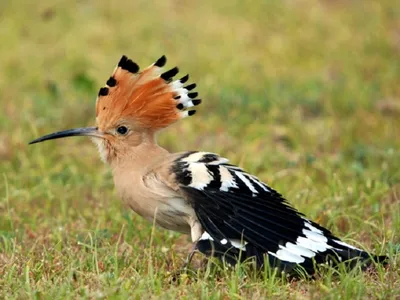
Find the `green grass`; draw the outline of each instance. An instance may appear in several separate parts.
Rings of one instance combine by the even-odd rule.
[[[242,1],[236,0],[191,2],[187,1],[29,1],[0,1],[0,298],[37,299],[73,298],[164,298],[245,299],[268,298],[397,299],[400,295],[400,110],[400,2],[391,0],[375,1]],[[259,276],[244,266],[231,270],[206,266],[172,284],[169,274],[179,269],[190,247],[189,237],[155,228],[123,206],[114,191],[110,172],[99,160],[95,147],[82,137],[28,146],[29,141],[43,134],[58,130],[94,124],[94,101],[98,88],[102,86],[122,54],[127,54],[144,67],[165,53],[172,68],[176,64],[196,82],[203,99],[199,114],[164,131],[160,136],[160,143],[170,151],[203,150],[219,153],[253,173],[282,193],[297,208],[347,241],[373,252],[390,255],[390,267],[370,273],[324,270],[313,280],[290,280],[267,269]],[[195,271],[201,259],[199,255],[194,264]]]

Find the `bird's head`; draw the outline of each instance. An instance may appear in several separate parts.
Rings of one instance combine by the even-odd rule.
[[[193,84],[184,86],[188,79],[188,75],[174,81],[173,77],[179,72],[177,67],[162,73],[162,68],[166,62],[167,57],[163,56],[150,66],[141,72],[138,65],[123,55],[112,75],[107,81],[105,87],[100,88],[96,102],[96,126],[92,127],[72,129],[53,133],[41,137],[30,142],[32,144],[48,140],[73,136],[90,136],[98,146],[103,160],[108,162],[126,153],[131,149],[145,143],[154,143],[154,134],[159,130],[166,127],[182,118],[193,115],[196,111],[188,109],[201,103],[201,99],[195,99],[198,93],[190,91],[197,86]]]

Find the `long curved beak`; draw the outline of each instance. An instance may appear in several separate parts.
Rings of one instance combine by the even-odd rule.
[[[102,138],[104,137],[102,133],[98,131],[97,127],[88,127],[86,128],[79,128],[62,131],[57,132],[46,135],[36,139],[30,142],[29,144],[32,144],[42,142],[48,140],[61,138],[75,136],[88,136]]]

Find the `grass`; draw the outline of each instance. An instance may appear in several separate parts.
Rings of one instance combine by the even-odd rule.
[[[202,1],[202,5],[187,1],[38,1],[17,0],[0,2],[0,182],[0,298],[14,299],[95,298],[165,298],[242,299],[271,298],[278,299],[341,298],[364,299],[368,298],[393,299],[400,297],[400,134],[400,6],[398,1],[278,1]],[[197,82],[203,101],[198,115],[175,125],[160,135],[160,143],[170,151],[205,150],[219,153],[253,173],[282,193],[297,208],[347,241],[372,252],[390,255],[390,267],[370,273],[324,270],[314,279],[290,280],[267,269],[258,277],[244,265],[232,271],[217,267],[205,267],[171,284],[169,274],[179,269],[190,246],[189,237],[155,228],[122,205],[114,191],[110,171],[100,163],[94,146],[82,137],[28,146],[29,141],[43,134],[58,130],[94,124],[94,102],[97,89],[102,86],[122,54],[127,54],[144,67],[165,53],[171,65],[177,64]]]

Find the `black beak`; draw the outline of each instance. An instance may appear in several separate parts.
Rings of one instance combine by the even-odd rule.
[[[61,138],[75,136],[90,136],[94,137],[103,138],[103,134],[97,130],[97,127],[89,127],[85,128],[79,128],[73,129],[57,132],[43,136],[32,141],[28,144],[32,144],[42,142],[48,140]]]

